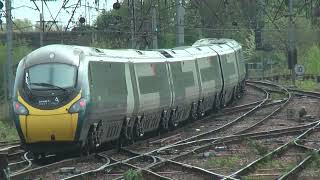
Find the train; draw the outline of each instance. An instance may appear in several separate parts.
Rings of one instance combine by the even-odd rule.
[[[60,153],[77,150],[83,151],[93,149],[105,143],[112,142],[129,142],[143,137],[146,133],[160,131],[170,131],[187,122],[197,120],[210,113],[218,111],[240,97],[244,90],[246,73],[242,50],[242,46],[234,40],[228,39],[205,38],[197,41],[191,46],[179,47],[171,49],[138,50],[134,49],[122,49],[116,50],[91,47],[56,44],[45,46],[35,50],[24,57],[17,66],[13,96],[13,113],[15,125],[20,138],[22,147],[38,156],[47,153]]]

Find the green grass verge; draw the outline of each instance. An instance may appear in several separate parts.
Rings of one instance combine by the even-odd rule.
[[[125,180],[143,180],[142,174],[139,170],[139,172],[132,169],[127,170],[123,175],[124,179]]]
[[[8,120],[1,119],[0,122],[0,141],[7,141],[14,140],[18,139],[18,136],[15,126],[10,124]]]
[[[313,80],[296,80],[295,84],[297,88],[302,90],[309,91],[320,91],[320,84],[317,83]],[[287,86],[292,85],[292,82],[290,81],[280,81],[279,84],[282,84]]]
[[[229,169],[233,168],[238,164],[241,159],[239,156],[240,155],[231,155],[233,156],[219,157],[213,157],[208,160],[205,165],[206,168],[229,168]]]

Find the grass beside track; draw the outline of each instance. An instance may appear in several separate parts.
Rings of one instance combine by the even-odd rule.
[[[316,91],[320,92],[320,84],[313,80],[296,80],[295,84],[297,88],[302,90],[309,91]],[[289,85],[287,86],[292,85],[292,81],[280,81],[279,84],[287,85]]]
[[[7,141],[14,140],[18,139],[18,135],[15,127],[11,121],[6,119],[0,119],[0,141]]]

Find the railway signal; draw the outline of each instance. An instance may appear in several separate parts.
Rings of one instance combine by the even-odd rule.
[[[121,6],[118,0],[116,0],[118,1],[113,4],[113,9],[118,10],[119,10]]]
[[[294,68],[296,75],[300,76],[304,76],[303,75],[305,71],[305,69],[303,65],[297,64],[296,64]]]
[[[79,20],[80,23],[83,24],[85,23],[86,19],[84,17],[80,17]]]

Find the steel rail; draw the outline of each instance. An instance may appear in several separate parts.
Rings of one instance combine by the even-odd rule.
[[[18,140],[13,140],[9,141],[0,141],[0,147],[12,145],[16,145],[20,144],[20,141]]]
[[[235,109],[237,108],[230,110],[226,111],[222,111],[221,114],[217,114],[213,117],[217,117],[225,115],[232,114],[236,112],[239,112],[249,110],[251,109],[253,105],[249,106],[251,105],[249,105],[245,107],[240,107],[239,109]],[[286,99],[284,100],[280,100],[272,101],[268,103],[263,104],[261,107],[262,108],[264,108],[276,105],[281,104],[286,101]]]
[[[269,138],[276,137],[282,135],[296,134],[300,132],[308,129],[314,125],[316,123],[311,123],[309,124],[300,126],[296,126],[287,128],[284,128],[266,131],[257,132],[241,134],[237,135],[230,135],[221,137],[206,139],[184,143],[185,144],[178,144],[174,146],[172,146],[172,148],[177,147],[188,145],[194,146],[199,144],[202,143],[206,143],[202,146],[205,147],[212,146],[212,144],[217,143],[224,141],[238,141],[245,138],[256,138],[254,139],[263,138]],[[198,147],[198,148],[193,151],[198,151],[203,147]]]
[[[277,109],[273,111],[268,115],[253,125],[247,128],[236,133],[234,134],[238,134],[245,133],[251,131],[251,130],[264,122],[270,118],[277,113],[281,112],[279,111],[281,110],[292,100],[292,96],[290,92],[288,90],[281,86],[277,85],[276,86],[284,91],[287,96],[287,98],[284,103],[280,105]]]
[[[72,165],[77,162],[84,159],[78,158],[70,158],[72,159],[67,159],[57,162],[43,166],[38,167],[21,172],[13,174],[10,174],[10,180],[16,180],[25,179],[26,176],[35,176],[42,173],[50,171],[55,170],[60,167],[63,166],[67,166]],[[94,154],[87,157],[86,158],[86,159],[93,158]]]
[[[280,135],[284,135],[282,134],[288,135],[292,133],[295,134],[304,130],[308,129],[318,123],[319,122],[315,122],[307,125],[289,128],[291,131],[284,132],[284,130],[282,129],[275,130],[275,133],[268,134],[266,131],[265,134],[260,133],[262,132],[254,133],[250,133],[246,135],[253,135],[251,136],[246,136],[245,134],[239,135],[232,135],[238,137],[238,139],[225,139],[221,138],[221,140],[206,144],[206,145],[197,148],[192,151],[188,152],[172,158],[170,159],[173,160],[180,159],[194,153],[199,153],[205,149],[209,148],[213,146],[221,144],[221,143],[226,144],[231,143],[235,141],[239,141],[243,140],[247,137],[248,138],[249,137],[253,139],[260,139],[272,137],[277,137]],[[231,178],[230,176],[227,176],[226,179]],[[162,161],[160,162],[158,162],[158,164],[163,163]]]
[[[155,150],[154,150],[148,153],[141,154],[131,158],[125,159],[127,160],[121,161],[121,162],[122,163],[126,163],[132,160],[133,159],[141,157],[141,156],[154,153],[156,151],[158,151],[164,148],[160,148]],[[254,108],[253,109],[259,108],[260,107],[265,103],[266,103],[269,98],[269,93],[262,89],[262,88],[257,87],[255,88],[259,89],[265,93],[265,99]],[[109,166],[119,164],[117,163],[121,163],[117,162],[109,165],[107,165],[101,166],[100,168],[96,169],[96,171],[100,171],[104,169]],[[79,175],[77,175],[74,177],[83,176],[88,173],[92,172],[94,171],[92,171]],[[178,144],[185,141],[186,140],[182,140],[182,141],[177,142],[172,145]],[[170,145],[164,147],[166,147],[166,148],[170,147]],[[245,113],[246,116],[249,113]],[[209,132],[205,133],[205,134],[209,134],[207,133]],[[199,137],[198,135],[195,136]],[[249,112],[251,112],[250,110]]]
[[[254,165],[255,166],[261,162],[267,159],[268,158],[272,157],[276,154],[284,150],[290,146],[290,145],[294,144],[294,142],[300,139],[306,135],[307,134],[311,132],[312,130],[320,125],[320,121],[319,120],[316,124],[301,134],[297,137],[281,146],[270,152],[264,156],[250,163],[246,166],[235,172],[229,175],[228,177],[237,177],[242,175],[248,172],[253,169],[254,169]]]
[[[32,165],[32,161],[27,157],[28,153],[27,151],[24,155],[24,159],[28,162],[28,165],[22,169],[15,172],[11,174],[10,175],[10,176],[14,176],[29,169]]]
[[[98,156],[106,160],[107,162],[104,164],[110,164],[111,163],[111,159],[106,155],[102,153],[99,153],[95,155]]]
[[[101,168],[95,169],[97,170],[101,170],[107,167],[108,167],[108,165],[112,166],[118,164],[116,163],[107,163],[109,164],[104,164],[106,165],[99,167]],[[135,157],[134,157],[127,159],[126,160],[121,162],[122,163],[126,163],[131,160],[137,158],[139,158],[139,156],[137,156]],[[148,154],[150,154],[155,151],[150,151],[152,152],[141,154],[140,156],[146,155]],[[266,93],[267,98],[264,99],[268,99],[269,95],[270,94]],[[298,132],[302,130],[298,130],[294,131],[293,129],[293,132]],[[250,104],[254,104],[258,102],[257,100],[257,102],[249,103]],[[167,148],[171,146],[169,145],[165,147],[167,147]],[[244,106],[246,105],[242,105],[242,108]],[[204,139],[204,141],[206,140],[208,139]],[[239,106],[240,108],[241,106],[241,105]],[[211,116],[207,117],[210,118],[210,117]],[[244,136],[243,134],[242,136]],[[212,138],[211,140],[213,140]],[[182,142],[181,144],[183,144]],[[262,135],[261,136],[262,138]]]
[[[147,169],[138,167],[134,165],[127,163],[122,163],[128,166],[130,166],[138,171],[142,172],[142,173],[151,175],[157,178],[164,180],[174,180],[174,179],[166,177]],[[124,179],[122,175],[121,177],[114,179],[115,180],[122,180]]]
[[[8,152],[21,147],[19,146],[21,145],[14,145],[6,147],[0,149],[0,152]]]
[[[247,134],[248,137],[249,135],[253,138],[260,138],[274,136],[278,136],[281,134],[295,133],[300,132],[305,129],[308,128],[312,127],[312,126],[317,123],[311,123],[307,125],[306,125],[288,128],[290,130],[286,132],[284,132],[284,129],[282,129],[274,130],[273,132],[268,131],[261,133],[263,132],[251,133]],[[98,168],[100,169],[93,170],[89,172],[85,172],[81,174],[75,175],[69,178],[69,177],[64,179],[72,179],[76,177],[82,176],[93,175],[96,173],[101,172],[105,169],[112,167],[116,165],[119,165],[123,163],[127,163],[132,160],[149,154],[152,152],[141,154],[137,152],[130,150],[130,154],[137,155],[133,157],[128,159],[106,165],[103,167]],[[243,139],[246,135],[244,134],[242,135],[236,135],[240,138],[236,139],[236,140],[244,140]],[[154,166],[155,165],[162,163],[163,162],[159,162],[152,165],[150,166],[143,169],[148,169]],[[210,146],[215,145],[212,143],[211,143],[206,146]],[[222,142],[215,142],[215,144],[221,143]],[[128,151],[127,149],[123,149],[124,151]],[[235,141],[235,140],[235,139],[231,140],[229,141]],[[278,133],[279,134],[274,134],[274,133]],[[198,151],[200,149],[199,147]],[[157,158],[161,159],[158,157],[157,157]]]
[[[23,172],[19,173],[15,173],[12,177],[18,177],[19,175],[23,176]],[[42,168],[40,167],[41,168],[37,168],[33,171],[41,171]],[[49,168],[50,165],[46,165],[48,166],[42,167],[45,169]],[[32,173],[32,170],[28,171],[27,170],[26,175],[28,173]],[[109,160],[108,163],[104,164],[106,165],[110,165],[110,164]],[[253,87],[253,88],[257,89],[261,89],[254,86]],[[253,104],[258,103],[256,102],[252,102],[254,103],[250,103]],[[207,118],[211,118],[209,117],[211,116],[207,117]],[[131,158],[127,159],[130,160],[130,159]],[[261,91],[263,91],[262,89]],[[266,99],[268,99],[267,97]],[[58,164],[60,164],[59,162]],[[53,166],[55,166],[54,164]],[[267,93],[266,94],[267,96]]]
[[[256,106],[247,112],[233,120],[225,124],[224,125],[209,131],[193,136],[180,141],[173,144],[177,144],[186,142],[191,141],[197,139],[199,139],[203,137],[211,134],[216,133],[223,130],[242,120],[247,116],[253,113],[259,109],[260,108],[266,103],[269,98],[269,93],[261,88],[257,87],[257,89],[259,89],[265,93],[265,97],[261,103],[260,103]]]
[[[278,179],[280,180],[293,178],[293,177],[306,167],[308,163],[312,162],[313,157],[312,153],[305,158],[298,164],[289,171],[286,173],[277,178]],[[306,146],[303,145],[298,142],[300,139],[298,140],[294,140],[294,144],[299,147],[304,148],[316,154],[319,154],[320,150],[320,149],[317,149]]]
[[[288,90],[294,92],[307,95],[319,98],[320,97],[320,93],[318,92],[308,91],[296,89],[289,88]]]

